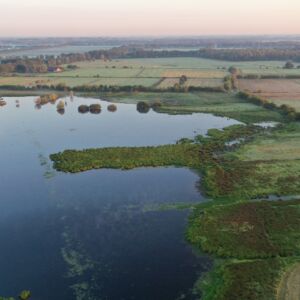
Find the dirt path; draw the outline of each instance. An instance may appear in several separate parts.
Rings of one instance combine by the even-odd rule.
[[[289,270],[286,273],[283,277],[280,284],[278,291],[277,300],[300,300],[300,264],[298,264],[294,266]]]

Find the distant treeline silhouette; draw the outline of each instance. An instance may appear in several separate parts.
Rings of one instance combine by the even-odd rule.
[[[279,49],[265,48],[257,49],[253,48],[239,49],[225,49],[205,48],[197,50],[184,51],[176,50],[164,50],[158,51],[137,47],[120,46],[107,50],[96,50],[83,53],[78,53],[62,54],[58,56],[40,56],[37,58],[11,58],[1,60],[0,67],[0,73],[45,73],[62,65],[70,65],[82,61],[90,61],[100,59],[106,60],[126,58],[157,58],[180,57],[193,57],[214,59],[232,61],[253,61],[276,60],[289,60],[297,62],[300,62],[300,49]]]

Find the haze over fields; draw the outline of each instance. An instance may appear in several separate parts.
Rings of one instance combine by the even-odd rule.
[[[300,27],[299,13],[300,9],[300,2],[296,0],[285,1],[281,0],[247,0],[243,1],[237,0],[213,0],[209,1],[201,0],[154,0],[150,1],[130,0],[112,0],[108,1],[88,0],[54,0],[50,1],[30,0],[26,1],[20,0],[0,0],[1,13],[0,24],[0,36],[125,36],[148,35],[193,35],[216,34],[297,34]]]

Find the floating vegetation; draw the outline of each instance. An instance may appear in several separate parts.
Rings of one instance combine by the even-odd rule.
[[[85,252],[82,244],[76,239],[74,239],[69,228],[66,226],[62,235],[65,245],[61,250],[62,256],[64,260],[68,267],[68,272],[67,277],[71,279],[76,282],[70,286],[74,293],[75,299],[78,300],[95,299],[92,294],[92,290],[97,289],[97,283],[96,283],[92,274],[95,272],[95,263],[91,260]],[[91,278],[86,278],[91,276]]]
[[[39,154],[39,157],[40,165],[45,168],[45,170],[44,175],[43,173],[44,178],[49,179],[53,178],[55,175],[55,170],[53,170],[47,157],[46,158],[43,154]]]
[[[29,290],[25,290],[21,292],[19,296],[19,299],[22,300],[28,300],[31,296],[31,292]]]
[[[80,282],[82,283],[77,283],[71,286],[71,288],[74,292],[76,299],[77,300],[83,300],[92,299],[89,295],[89,291],[90,287],[88,283],[89,282]]]
[[[117,111],[117,106],[115,104],[112,104],[108,105],[107,109],[109,112],[113,112]]]
[[[31,296],[31,292],[29,290],[25,290],[21,292],[18,297],[19,300],[29,300]],[[15,300],[15,298],[13,297],[1,297],[0,295],[0,300]]]

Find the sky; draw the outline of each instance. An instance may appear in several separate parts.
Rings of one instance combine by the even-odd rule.
[[[300,0],[149,0],[36,0],[0,0],[0,37],[11,36],[154,36],[205,35],[241,35],[264,34],[300,34]]]

